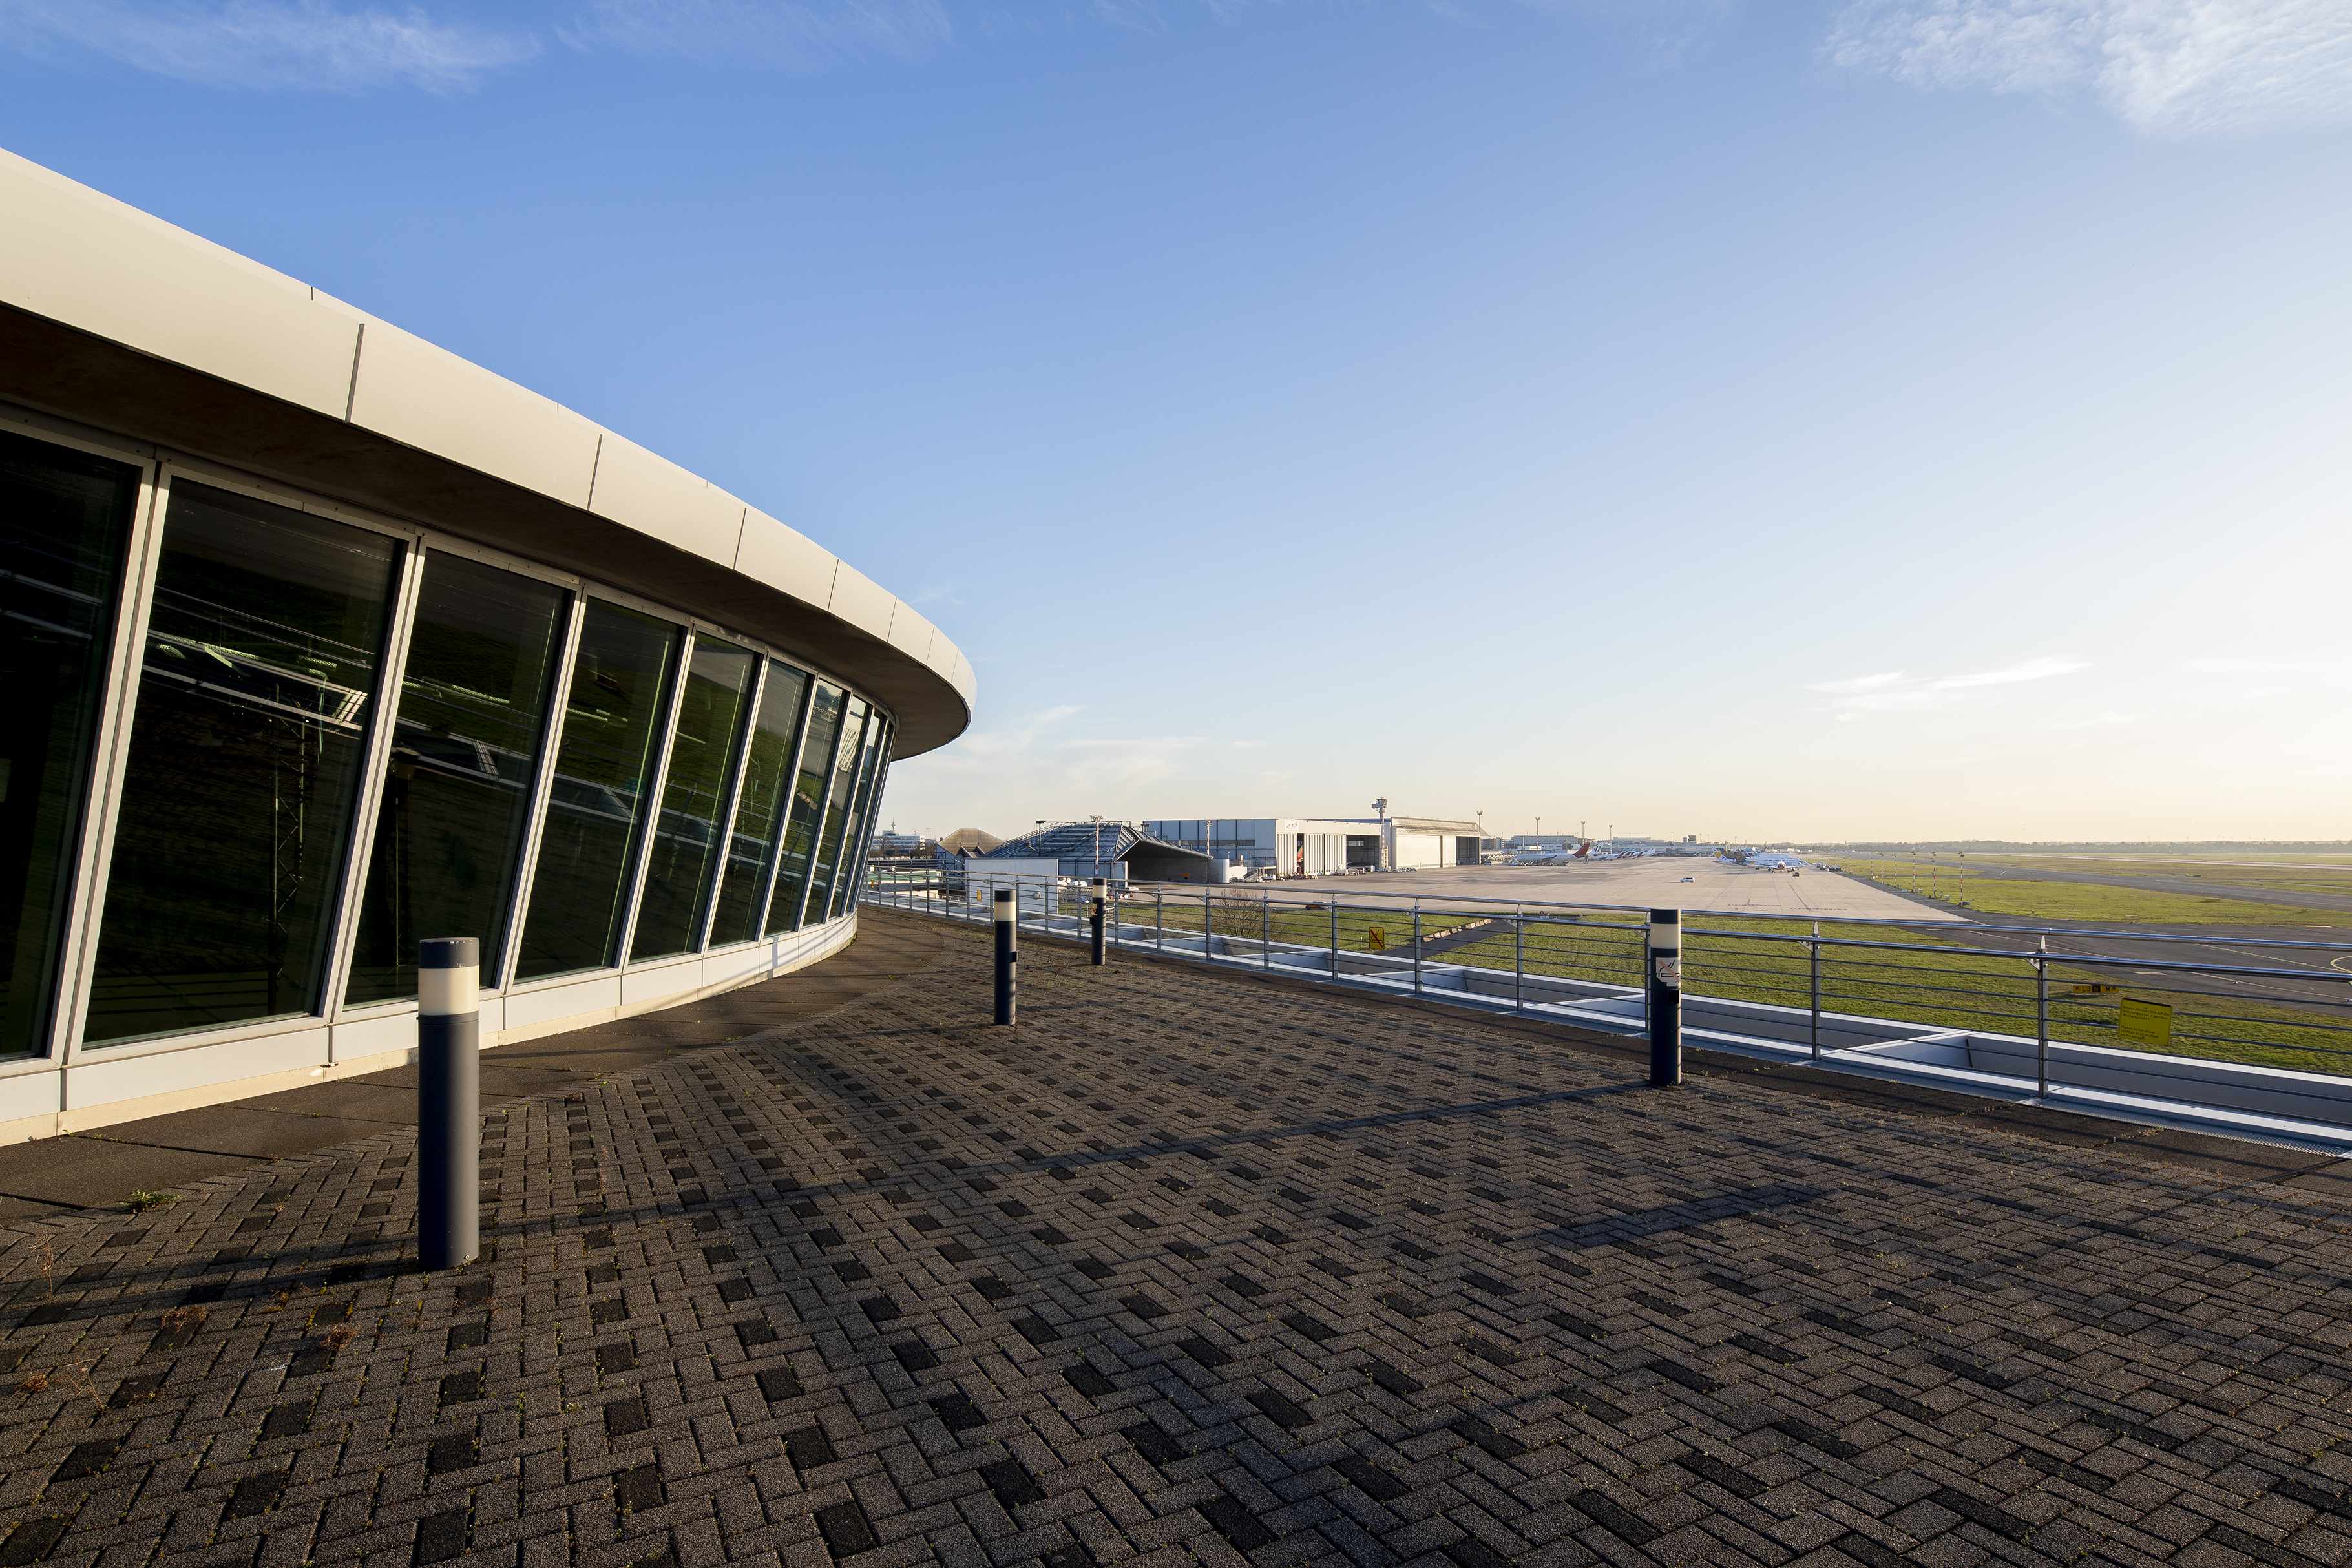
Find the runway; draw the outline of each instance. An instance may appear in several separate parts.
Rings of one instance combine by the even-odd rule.
[[[1439,904],[1455,902],[1604,904],[1634,908],[1670,907],[1781,918],[1853,918],[1936,924],[1963,921],[1967,916],[1850,877],[1811,870],[1799,873],[1765,872],[1706,859],[1647,857],[1576,865],[1465,867],[1243,884],[1267,889],[1277,898],[1338,899],[1349,904]]]

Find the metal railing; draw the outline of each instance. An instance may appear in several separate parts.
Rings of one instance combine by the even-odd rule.
[[[1801,919],[1696,910],[1684,914],[1685,1019],[1692,1040],[1850,1068],[1948,1080],[1956,1087],[2050,1097],[2054,1092],[2201,1106],[2230,1115],[2352,1128],[2352,943],[2135,931],[1873,919]],[[1159,952],[1631,1033],[1643,1028],[1645,908],[1372,894],[1331,878],[1329,895],[1251,884],[1108,884],[1111,948]],[[956,918],[984,920],[995,887],[1013,888],[1024,925],[1084,939],[1092,889],[1072,879],[992,877],[974,867],[964,880],[920,875],[870,884],[868,901]]]

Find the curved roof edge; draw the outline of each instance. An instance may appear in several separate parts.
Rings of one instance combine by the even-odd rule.
[[[730,494],[560,404],[282,274],[1,149],[0,152],[0,397],[254,471],[555,564],[766,640],[868,690],[898,716],[901,758],[942,746],[970,726],[977,684],[962,651],[927,618],[822,546]]]

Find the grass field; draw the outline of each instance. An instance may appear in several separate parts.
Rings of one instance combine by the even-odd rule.
[[[2352,1076],[2352,985],[2340,1006],[2293,1005],[2219,994],[2218,983],[2191,974],[2156,977],[2052,960],[2048,1019],[2053,1040]],[[2032,1039],[2037,1031],[2037,988],[2032,965],[2021,955],[1971,953],[1965,931],[1840,924],[1827,932],[1820,965],[1822,1010]],[[1429,957],[1428,963],[1527,972],[1618,987],[1642,985],[1645,936],[1622,911],[1531,917],[1521,937],[1507,917],[1491,920],[1487,935]],[[1693,994],[1801,1009],[1811,1001],[1810,923],[1787,919],[1689,915],[1684,927],[1685,985]],[[1265,907],[1249,894],[1202,900],[1193,895],[1129,899],[1119,910],[1125,925],[1150,928],[1157,916],[1171,938],[1194,935],[1206,924],[1245,956],[1263,935],[1282,946],[1328,949],[1334,926],[1328,905]],[[1337,921],[1342,951],[1410,951],[1410,910],[1342,907]],[[2171,1009],[2168,1045],[2123,1038],[2118,1025],[2124,1000],[2161,1003]],[[1434,939],[1490,920],[1483,912],[1423,911],[1423,935]],[[1070,893],[1056,918],[1082,922],[1086,901]],[[1841,945],[1902,943],[1906,951]]]
[[[2131,1049],[2157,1049],[2120,1036],[2117,1006],[2126,997],[2173,1008],[2171,1053],[2338,1074],[2352,1072],[2352,986],[2343,1008],[2299,1007],[2212,994],[2214,983],[2193,976],[2128,977],[2114,993],[2078,992],[2074,988],[2119,984],[2119,971],[2059,962],[2051,964],[2050,1026],[2053,1038],[2077,1043]],[[1903,942],[1911,952],[1824,945],[1822,964],[1822,1009],[1927,1025],[2033,1038],[2037,1030],[2037,989],[2031,963],[2021,956],[1984,956],[1963,951],[1968,939],[1910,927],[1840,925],[1831,936],[1845,942]],[[1684,984],[1693,994],[1797,1008],[1811,1005],[1811,977],[1805,923],[1696,916],[1684,925]],[[1643,933],[1610,929],[1597,921],[1531,925],[1524,950],[1528,972],[1614,985],[1642,984]],[[1514,941],[1507,925],[1494,940],[1456,948],[1439,960],[1510,970]]]
[[[2215,865],[2194,861],[2146,859],[2107,860],[2009,855],[1969,856],[1969,864],[1982,862],[2017,869],[2077,872],[2096,875],[2193,881],[2240,890],[2352,895],[2352,862],[2340,867]]]
[[[2294,906],[2252,902],[2240,898],[2205,898],[2163,891],[1989,875],[1953,861],[1843,860],[1838,862],[1845,872],[1897,890],[1969,910],[1979,916],[2012,920],[2053,919],[2126,925],[2217,925],[2296,927],[2341,922],[2352,928],[2352,917]]]

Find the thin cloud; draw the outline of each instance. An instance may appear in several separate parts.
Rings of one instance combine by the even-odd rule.
[[[1016,37],[1085,27],[1166,37],[1195,26],[1242,26],[1261,16],[1316,8],[1341,26],[1375,7],[1422,12],[1444,24],[1479,28],[1528,15],[1588,32],[1618,33],[1635,42],[1654,67],[1674,67],[1726,27],[1743,0],[1327,0],[1310,8],[1295,0],[1094,0],[1028,9],[982,5],[975,0],[584,0],[577,19],[559,31],[564,41],[584,49],[606,48],[704,63],[811,72],[863,61],[919,63],[941,55],[963,37]]]
[[[1836,695],[1858,694],[1896,685],[1905,680],[1903,672],[1887,672],[1812,684],[1806,689],[1819,693]]]
[[[1083,711],[1077,705],[1056,705],[1038,711],[1008,727],[969,732],[958,738],[955,746],[926,757],[925,762],[950,771],[994,771],[1035,751],[1053,731]]]
[[[1943,677],[1932,683],[1932,690],[1951,691],[2039,681],[2074,674],[2090,667],[2083,662],[2060,658],[2042,657],[1990,670]]]
[[[317,0],[229,0],[217,4],[146,0],[0,0],[0,46],[46,60],[92,55],[149,73],[209,86],[347,92],[402,85],[447,93],[469,89],[494,71],[529,60],[540,51],[531,37],[436,18],[419,9],[343,8]]]
[[[566,41],[582,47],[610,47],[642,55],[674,57],[708,65],[732,65],[807,72],[871,59],[913,64],[930,58],[953,43],[955,27],[941,0],[589,0],[579,21],[562,31]]]
[[[2336,676],[2352,670],[2352,663],[2340,660],[2217,656],[2186,660],[2182,667],[2190,673],[2212,674],[2299,675]]]
[[[1841,721],[1863,716],[1944,707],[1963,700],[1959,694],[1983,689],[2036,682],[2072,674],[2090,667],[2080,660],[2043,656],[2000,667],[1934,677],[1914,677],[1901,672],[1886,672],[1811,684],[1805,689],[1829,697],[1828,709]]]
[[[1822,52],[1839,67],[1885,75],[1916,87],[2049,95],[2086,93],[2137,130],[2176,137],[2333,124],[2352,120],[2352,8],[2340,0],[1852,0],[1832,26]]]

